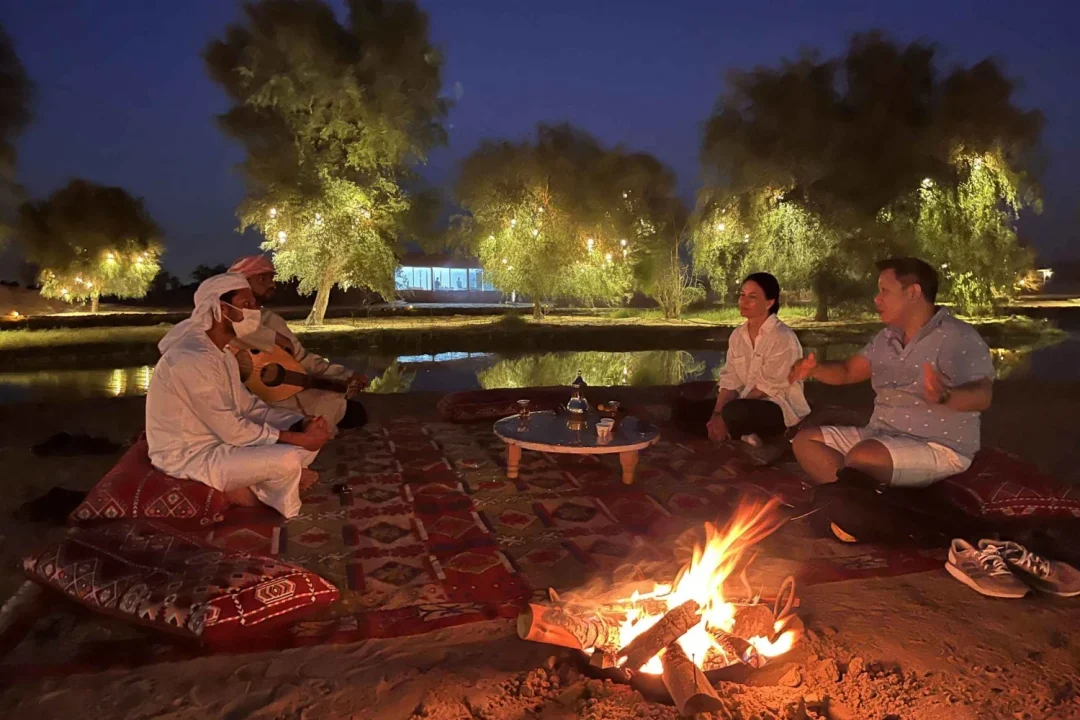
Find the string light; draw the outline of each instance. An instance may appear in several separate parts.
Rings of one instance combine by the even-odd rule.
[[[588,250],[591,252],[593,248],[594,244],[594,239],[590,237],[591,238],[587,238],[586,243]]]
[[[287,236],[285,231],[279,231],[278,236],[277,236],[279,241],[283,243],[287,240]]]
[[[540,232],[539,229],[535,229],[534,227],[533,233],[533,237],[537,237],[538,236]]]
[[[625,239],[621,239],[620,241],[620,245],[625,248],[627,245],[627,240]]]
[[[606,262],[610,264],[612,261],[613,257],[611,253],[606,253],[605,258]]]
[[[271,208],[269,212],[270,217],[272,218],[276,218],[277,214],[277,209],[275,208]]]
[[[749,234],[744,234],[743,241],[745,242],[749,242],[750,237]]]
[[[107,255],[107,260],[111,262],[115,260],[115,256],[113,252],[108,252]]]
[[[505,258],[502,259],[502,264],[506,265],[508,262],[509,261]]]
[[[716,229],[721,232],[723,232],[726,228],[726,227],[725,223],[721,222],[717,224]]]
[[[360,211],[360,214],[366,219],[370,219],[371,217],[371,212],[365,208]]]
[[[511,219],[510,221],[510,225],[511,227],[515,227],[516,225],[516,219]]]
[[[929,178],[928,177],[923,179],[921,184],[923,188],[929,188],[933,186],[933,181]]]
[[[627,192],[623,192],[622,195],[623,198],[626,199],[628,198],[628,194]]]

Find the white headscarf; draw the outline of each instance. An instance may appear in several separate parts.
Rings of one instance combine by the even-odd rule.
[[[208,278],[200,284],[194,295],[195,307],[190,318],[179,323],[169,331],[159,344],[159,350],[162,354],[183,336],[192,331],[204,332],[210,328],[214,321],[220,321],[221,317],[220,298],[225,294],[236,290],[249,289],[250,285],[246,277],[237,273],[225,273]]]

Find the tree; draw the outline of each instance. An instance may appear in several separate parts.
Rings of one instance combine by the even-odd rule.
[[[17,203],[23,198],[23,191],[16,181],[16,154],[15,141],[31,122],[32,85],[7,33],[0,26],[0,249],[6,242],[9,228]]]
[[[228,26],[224,39],[213,41],[203,54],[211,77],[224,88],[234,105],[218,119],[223,132],[244,144],[247,156],[242,166],[248,192],[238,211],[241,228],[256,227],[266,238],[263,248],[273,251],[279,276],[299,279],[299,292],[317,294],[308,323],[322,323],[332,287],[367,287],[388,297],[393,291],[394,253],[400,227],[414,202],[404,185],[412,180],[411,165],[425,160],[428,150],[446,140],[442,124],[449,104],[439,96],[442,62],[428,40],[428,17],[410,0],[346,0],[347,19],[340,23],[330,6],[321,0],[267,0],[245,4],[246,23]]]
[[[228,272],[228,267],[224,264],[220,264],[213,266],[209,266],[204,264],[200,264],[191,272],[190,276],[195,283],[201,283],[207,279]]]
[[[650,155],[601,146],[594,138],[568,125],[540,126],[534,140],[516,143],[487,141],[463,161],[455,191],[457,200],[469,214],[455,218],[454,239],[479,256],[487,277],[500,289],[522,293],[531,299],[538,318],[544,299],[565,298],[594,303],[612,303],[626,296],[634,285],[636,265],[656,246],[665,232],[673,236],[672,223],[678,222],[680,205],[674,195],[674,176]]]
[[[872,32],[855,36],[845,57],[820,62],[812,53],[774,68],[734,74],[708,123],[701,156],[712,180],[699,197],[694,233],[695,261],[716,282],[730,287],[735,276],[756,269],[774,271],[788,290],[812,290],[817,298],[819,319],[827,319],[830,303],[854,292],[872,276],[873,261],[891,252],[928,252],[916,229],[924,198],[919,192],[924,179],[959,192],[964,159],[997,152],[1011,174],[1024,177],[1043,122],[1039,112],[1018,110],[1011,102],[1012,85],[990,61],[954,71],[942,80],[934,64],[935,47],[916,43],[901,47]],[[934,241],[936,255],[946,255],[969,243],[957,233],[939,233]]]
[[[26,258],[41,267],[40,279],[42,296],[73,302],[91,302],[91,312],[97,312],[101,295],[121,297],[143,297],[160,268],[158,260],[162,251],[161,230],[146,210],[141,199],[136,199],[121,188],[102,186],[80,179],[75,179],[43,201],[25,203],[20,207],[17,228]]]

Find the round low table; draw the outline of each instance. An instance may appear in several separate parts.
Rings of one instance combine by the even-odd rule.
[[[583,455],[618,454],[623,473],[622,481],[632,485],[640,451],[656,443],[659,439],[658,429],[632,416],[623,417],[606,438],[599,438],[595,423],[602,417],[590,412],[581,424],[574,424],[569,413],[531,412],[526,419],[516,415],[499,420],[494,425],[494,433],[507,444],[507,476],[512,479],[518,477],[522,450]]]

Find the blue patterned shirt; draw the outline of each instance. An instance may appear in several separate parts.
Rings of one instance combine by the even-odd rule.
[[[912,437],[945,446],[968,458],[973,457],[980,447],[980,413],[955,411],[942,405],[932,404],[925,399],[923,365],[928,362],[940,373],[949,388],[986,378],[993,380],[994,371],[989,348],[973,326],[954,317],[942,307],[919,331],[908,345],[903,345],[903,332],[890,326],[884,329],[860,352],[871,363],[871,382],[876,394],[875,406],[869,429],[875,432]]]

